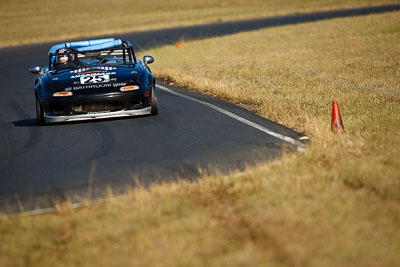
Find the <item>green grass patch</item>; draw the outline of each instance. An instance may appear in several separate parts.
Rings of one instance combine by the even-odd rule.
[[[312,140],[303,153],[285,153],[283,158],[249,168],[245,172],[204,177],[194,184],[184,181],[176,183],[153,185],[148,189],[138,188],[121,197],[113,197],[93,202],[80,209],[71,209],[68,203],[60,205],[55,213],[37,216],[0,219],[0,266],[209,266],[397,266],[400,262],[400,138],[400,32],[387,29],[397,28],[400,21],[400,11],[385,14],[340,19],[273,28],[199,41],[183,41],[181,48],[170,46],[143,52],[155,56],[156,61],[152,67],[158,77],[166,77],[178,84],[237,103],[255,104],[257,113],[308,134]],[[331,100],[338,100],[347,132],[339,137],[330,131]]]
[[[168,1],[152,0],[143,1],[119,0],[110,2],[105,0],[89,1],[70,0],[62,2],[46,0],[35,1],[27,0],[1,0],[0,5],[0,47],[33,43],[103,35],[110,35],[127,32],[206,23],[212,23],[230,20],[244,19],[275,15],[323,10],[395,3],[399,3],[399,0],[354,0],[350,1],[340,0],[309,0],[305,1],[277,0],[230,0],[226,1],[216,0],[195,1],[173,0]]]

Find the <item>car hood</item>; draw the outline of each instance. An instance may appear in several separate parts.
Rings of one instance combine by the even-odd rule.
[[[132,68],[122,67],[92,67],[90,68],[84,68],[73,70],[49,71],[47,75],[48,88],[53,92],[62,91],[79,91],[79,94],[96,90],[100,92],[105,90],[109,92],[114,90],[118,91],[121,86],[136,84],[140,84],[142,82],[137,78],[142,75],[138,75],[140,71],[139,67]]]

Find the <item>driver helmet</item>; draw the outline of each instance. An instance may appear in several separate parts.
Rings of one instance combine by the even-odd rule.
[[[59,55],[58,58],[58,62],[61,64],[67,64],[69,60],[68,55],[64,54],[66,55]],[[63,48],[58,51],[60,53],[65,53],[66,51],[67,50]]]

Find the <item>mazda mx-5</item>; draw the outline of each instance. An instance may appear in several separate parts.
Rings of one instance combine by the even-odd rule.
[[[154,62],[154,57],[144,55],[143,59],[136,58],[133,47],[129,41],[110,38],[93,40],[68,42],[52,46],[48,53],[48,65],[43,67],[33,65],[28,71],[37,75],[34,80],[36,104],[36,118],[39,125],[47,123],[109,118],[114,117],[133,116],[157,114],[159,110],[155,93],[155,79],[148,65]]]

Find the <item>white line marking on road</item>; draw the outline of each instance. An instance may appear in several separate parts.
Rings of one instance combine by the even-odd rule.
[[[275,132],[255,123],[250,121],[235,114],[212,104],[192,97],[182,94],[176,92],[163,86],[159,85],[157,85],[158,88],[162,90],[172,94],[198,103],[209,107],[221,113],[230,117],[247,125],[265,133],[286,142],[297,146],[297,150],[299,151],[303,151],[305,149],[305,145],[297,140],[294,139]]]
[[[233,113],[207,102],[188,96],[178,93],[163,86],[157,85],[158,88],[162,90],[172,94],[198,103],[209,107],[236,120],[237,120],[247,125],[277,138],[286,142],[297,146],[297,151],[304,151],[305,148],[304,144],[290,137],[288,137],[272,131],[262,126],[252,122]],[[56,208],[50,208],[38,209],[17,214],[17,216],[29,216],[47,213],[54,212]],[[94,173],[96,168],[97,162],[93,161],[91,167],[89,178],[89,185],[88,192],[91,188],[91,183],[93,183],[94,177]],[[78,208],[83,205],[80,203],[73,203],[71,208]],[[301,137],[301,140],[309,138],[307,137]]]

